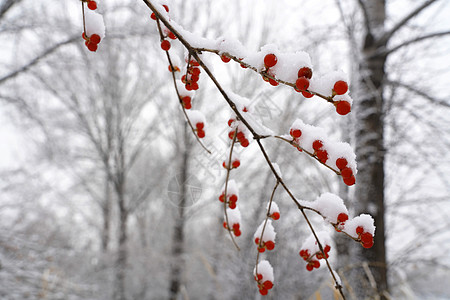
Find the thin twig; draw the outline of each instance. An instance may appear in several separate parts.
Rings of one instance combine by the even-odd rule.
[[[227,173],[226,177],[223,202],[224,204],[223,209],[224,207],[224,212],[227,226],[226,226],[229,233],[232,241],[239,252],[241,250],[240,249],[236,242],[232,233],[231,232],[227,211],[227,192],[229,179],[231,168],[230,169],[231,164],[232,156],[233,151],[236,140],[237,134],[238,129],[236,127],[231,145],[230,150],[227,167]]]

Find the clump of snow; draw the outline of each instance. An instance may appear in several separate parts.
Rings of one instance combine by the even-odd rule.
[[[268,219],[264,231],[264,233],[261,240],[264,242],[271,241],[275,242],[276,233],[274,228],[272,224],[272,220]],[[257,229],[254,235],[254,239],[259,238],[261,237],[262,231],[264,227],[265,221],[263,221]]]
[[[295,139],[295,143],[296,143],[302,148],[311,153],[314,153],[313,144],[314,140],[318,140],[322,141],[323,145],[322,149],[326,150],[328,154],[328,159],[325,163],[336,170],[338,170],[336,164],[336,160],[341,157],[346,158],[347,162],[348,162],[347,166],[351,168],[355,176],[357,172],[356,156],[352,148],[348,143],[342,142],[335,142],[328,138],[324,129],[312,125],[306,124],[300,119],[296,119],[290,128],[291,129],[299,129],[302,133],[299,138]],[[288,136],[288,140],[292,138],[291,136]]]
[[[239,191],[237,185],[237,184],[234,179],[230,180],[229,179],[227,186],[227,196],[232,195],[236,195],[239,199]],[[225,191],[225,184],[222,190],[222,195]]]
[[[350,220],[346,221],[344,228],[341,230],[344,232],[355,238],[358,238],[358,234],[356,232],[356,228],[359,226],[363,227],[364,231],[370,233],[373,237],[375,233],[375,228],[374,221],[373,217],[367,214],[362,214]]]
[[[195,110],[186,110],[187,116],[188,114],[189,119],[195,128],[195,124],[202,123],[206,126],[206,120],[204,115],[201,111]]]
[[[311,234],[303,243],[301,249],[304,250],[308,250],[311,256],[312,255],[316,253],[320,252],[320,249],[314,235]],[[324,231],[320,231],[316,233],[319,240],[323,248],[327,245],[332,245],[332,240],[328,232]]]
[[[318,197],[315,201],[308,204],[308,206],[320,212],[326,221],[334,224],[337,223],[337,218],[340,213],[344,213],[348,215],[348,211],[342,199],[338,196],[334,194],[330,193],[324,193]]]
[[[270,215],[271,215],[276,212],[280,213],[279,207],[275,201],[272,201],[271,204],[270,203],[270,201],[267,205],[267,209],[269,208],[269,204],[270,206],[269,216]]]
[[[102,40],[105,36],[105,27],[103,17],[102,15],[94,11],[90,10],[86,10],[85,13],[85,19],[86,35],[89,37],[95,34],[99,35]]]
[[[227,208],[227,213],[229,225],[229,227],[233,227],[234,224],[240,224],[241,222],[241,216],[240,211],[238,207],[237,207],[234,209]],[[226,218],[225,219],[226,221]]]
[[[262,282],[269,281],[274,282],[274,277],[273,268],[270,263],[266,260],[261,260],[255,268],[254,271],[254,276],[257,276],[256,272],[259,272],[257,273],[262,275],[262,278],[263,276]]]
[[[313,76],[315,77],[311,78],[310,83],[309,90],[319,93],[326,96],[330,96],[332,95],[332,91],[335,83],[340,80],[345,81],[349,86],[349,82],[348,77],[343,71],[336,71],[328,73],[326,75],[318,77],[319,76]]]

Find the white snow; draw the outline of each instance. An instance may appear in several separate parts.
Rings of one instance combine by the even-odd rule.
[[[273,268],[270,263],[266,260],[262,260],[258,263],[257,268],[255,266],[254,273],[255,277],[256,275],[256,269],[257,269],[259,275],[260,273],[263,277],[262,282],[269,281],[270,281],[273,283],[274,283],[274,279]]]
[[[92,34],[96,34],[99,35],[102,40],[105,36],[105,27],[102,15],[94,11],[90,10],[85,10],[85,18],[86,34],[89,38]]]
[[[270,204],[270,208],[269,215],[271,215],[276,212],[280,213],[279,207],[275,201],[272,201],[271,205],[269,202],[267,205],[267,209],[269,208],[269,204]]]
[[[203,123],[205,126],[206,128],[206,120],[204,115],[201,111],[195,110],[186,110],[186,112],[190,120],[194,127],[195,127],[195,124],[199,123]]]
[[[311,234],[304,242],[302,245],[301,249],[304,250],[308,250],[309,254],[312,255],[318,252],[320,252],[320,249],[314,235]],[[324,231],[320,231],[316,233],[321,244],[324,249],[326,245],[332,245],[332,240],[328,232]]]
[[[337,223],[337,218],[340,213],[344,213],[348,215],[348,211],[342,199],[338,196],[334,194],[330,193],[324,193],[317,198],[314,202],[308,203],[308,206],[317,210],[321,213],[326,221],[332,223]]]
[[[346,222],[344,227],[342,231],[343,231],[355,238],[359,237],[358,236],[356,232],[356,228],[361,225],[364,229],[364,232],[369,232],[373,237],[375,233],[375,227],[373,217],[367,214],[362,214],[360,215],[347,221]]]
[[[227,208],[228,222],[229,222],[228,225],[231,229],[234,224],[240,224],[241,222],[241,216],[240,211],[238,207],[237,207],[234,209]],[[224,219],[226,220],[225,216]]]
[[[276,233],[274,228],[272,224],[272,220],[268,219],[267,222],[266,226],[264,230],[264,235],[263,233],[262,240],[264,242],[271,241],[275,242]],[[257,229],[254,235],[254,239],[259,238],[261,237],[261,235],[265,222],[264,220]]]

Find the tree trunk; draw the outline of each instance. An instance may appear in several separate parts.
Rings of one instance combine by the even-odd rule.
[[[180,290],[181,284],[181,277],[184,264],[183,258],[182,256],[184,252],[184,229],[186,220],[185,219],[185,208],[187,201],[188,192],[187,190],[188,168],[189,153],[190,149],[188,138],[188,129],[186,124],[184,124],[184,143],[183,155],[180,168],[180,172],[176,175],[179,183],[179,198],[175,221],[172,244],[170,272],[169,297],[170,300],[175,300]]]
[[[101,239],[102,243],[102,252],[105,253],[107,252],[110,239],[110,225],[111,217],[110,213],[111,209],[111,193],[110,189],[109,178],[107,174],[105,177],[105,181],[104,202],[102,206],[103,222],[103,226]]]
[[[122,179],[117,188],[118,203],[119,209],[119,241],[118,252],[115,267],[116,274],[114,292],[114,300],[126,300],[126,291],[125,286],[126,276],[127,258],[128,260],[127,242],[128,238],[127,233],[128,210],[126,209],[125,202],[124,183]]]
[[[359,70],[360,78],[359,82],[360,88],[355,103],[357,129],[355,138],[358,163],[358,171],[355,192],[355,206],[356,213],[369,213],[374,217],[376,228],[374,246],[370,249],[365,249],[361,247],[352,247],[356,251],[355,255],[359,265],[355,273],[359,276],[352,278],[359,300],[367,297],[371,298],[388,290],[385,240],[384,217],[385,212],[384,203],[384,167],[385,151],[384,146],[383,93],[386,56],[372,55],[377,50],[387,45],[380,45],[378,38],[384,32],[385,14],[385,0],[369,0],[364,1],[370,28],[365,34]],[[365,263],[371,268],[367,269],[362,268]]]

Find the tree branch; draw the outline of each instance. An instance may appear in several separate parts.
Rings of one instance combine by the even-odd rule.
[[[37,64],[40,60],[46,57],[54,52],[62,46],[73,42],[77,39],[79,38],[78,34],[77,36],[70,37],[70,38],[62,42],[58,43],[47,49],[23,66],[16,70],[0,78],[0,85],[7,81],[7,80],[11,79],[15,77],[21,73],[26,71],[30,68]]]
[[[387,43],[394,34],[406,24],[413,18],[419,14],[426,8],[438,0],[428,0],[414,10],[412,11],[401,20],[392,28],[383,35],[377,42],[379,46],[387,44]]]
[[[420,96],[434,104],[435,104],[448,108],[450,108],[450,103],[446,102],[446,101],[435,98],[431,96],[427,93],[420,90],[412,86],[405,83],[393,80],[388,80],[387,83],[392,85],[396,85],[404,88]]]

